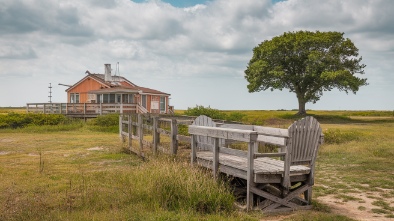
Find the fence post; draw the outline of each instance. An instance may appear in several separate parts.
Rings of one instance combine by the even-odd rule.
[[[132,124],[132,116],[130,115],[128,115],[128,146],[131,152],[132,148],[132,132],[133,134],[132,127],[133,129]]]
[[[191,164],[193,165],[196,161],[197,157],[196,159],[197,156],[196,155],[197,150],[195,149],[197,149],[196,144],[196,136],[192,134],[191,135]]]
[[[176,155],[177,153],[178,144],[177,137],[178,130],[177,125],[177,120],[175,119],[171,119],[171,154]]]
[[[123,128],[123,121],[122,123],[123,119],[123,116],[121,115],[119,115],[119,136],[122,140],[123,142],[123,134],[122,136]]]
[[[158,145],[160,141],[160,134],[158,132],[158,122],[159,118],[156,116],[154,117],[153,118],[153,133],[152,131],[153,135],[153,151],[155,155],[157,153]]]
[[[138,132],[139,140],[140,152],[140,156],[142,156],[143,146],[143,135],[144,137],[143,132],[143,116],[142,114],[138,114]]]
[[[218,176],[219,162],[219,138],[214,138],[213,153],[213,163],[212,167],[214,179],[216,179]]]
[[[253,207],[253,200],[254,202],[253,196],[254,198],[253,192],[251,192],[251,188],[255,186],[254,179],[254,151],[255,147],[257,144],[257,142],[249,142],[248,145],[247,164],[247,210],[250,211]]]

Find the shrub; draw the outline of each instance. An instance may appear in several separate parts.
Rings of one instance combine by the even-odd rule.
[[[96,117],[98,118],[93,119],[88,122],[89,128],[90,130],[104,132],[109,132],[118,133],[119,131],[119,114],[109,114],[107,115],[103,115]]]
[[[57,125],[62,124],[69,123],[71,120],[63,115],[57,114],[42,114],[30,113],[26,114],[14,113],[9,113],[6,115],[0,115],[0,128],[4,129],[7,128],[13,128],[11,129],[22,128],[28,126],[32,126],[53,125]]]
[[[211,108],[208,106],[209,107],[205,107],[201,105],[197,105],[196,107],[192,108],[188,108],[184,113],[185,115],[192,116],[196,116],[205,115],[213,119],[218,119],[225,120],[227,117],[228,116],[224,113],[216,109]]]

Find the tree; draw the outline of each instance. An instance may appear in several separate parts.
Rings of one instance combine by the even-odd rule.
[[[359,86],[368,85],[367,80],[354,75],[364,73],[365,64],[361,64],[362,57],[358,57],[358,50],[350,39],[343,37],[344,33],[334,32],[321,32],[299,31],[297,32],[288,32],[269,40],[265,40],[253,49],[253,57],[249,62],[245,74],[245,78],[249,83],[247,87],[250,93],[255,92],[278,89],[281,90],[286,88],[295,93],[297,97],[299,105],[298,114],[302,115],[306,114],[305,105],[308,102],[316,103],[323,94],[323,91],[331,91],[334,87],[346,92],[351,91],[355,94],[359,90]]]

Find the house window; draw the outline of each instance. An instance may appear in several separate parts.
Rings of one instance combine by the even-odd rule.
[[[145,109],[147,107],[146,103],[147,99],[146,100],[146,95],[142,95],[142,105]]]
[[[166,103],[165,100],[166,102],[166,97],[162,96],[160,98],[160,112],[166,112]]]
[[[79,93],[70,93],[70,103],[79,103]]]
[[[115,94],[109,94],[109,103],[115,103]]]
[[[102,98],[103,96],[102,103],[109,103],[109,94],[104,94],[103,93]]]

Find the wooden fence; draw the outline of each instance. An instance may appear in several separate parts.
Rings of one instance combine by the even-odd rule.
[[[119,116],[119,130],[120,136],[124,142],[127,142],[128,148],[130,151],[142,157],[145,157],[146,148],[150,149],[151,152],[155,154],[159,151],[176,155],[178,151],[178,142],[181,141],[190,143],[190,136],[186,136],[187,130],[185,126],[183,135],[178,133],[180,125],[190,125],[193,121],[193,119],[181,117],[171,117],[167,116],[163,117],[157,115],[145,114],[124,114]],[[133,139],[138,141],[138,146],[134,148]],[[162,138],[161,136],[169,137],[166,139]]]

